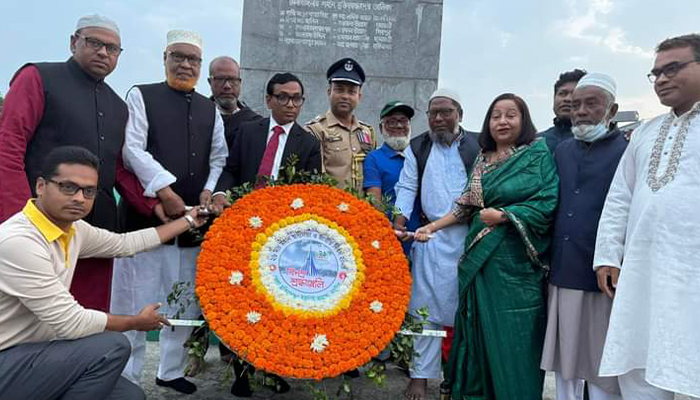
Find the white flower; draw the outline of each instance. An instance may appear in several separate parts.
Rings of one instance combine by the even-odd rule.
[[[346,212],[349,211],[349,205],[346,203],[342,202],[337,206],[338,210],[342,212]]]
[[[244,274],[239,271],[232,271],[230,277],[230,284],[233,285],[240,285],[242,281],[244,276],[242,275]]]
[[[261,217],[257,216],[252,216],[254,217],[249,218],[248,222],[250,227],[257,229],[261,228],[263,224],[263,221]]]
[[[373,312],[378,313],[382,311],[383,309],[383,305],[380,301],[376,300],[372,302],[369,307]]]
[[[319,353],[325,350],[325,349],[329,344],[329,343],[325,335],[322,335],[316,334],[310,346],[310,349],[315,352]]]
[[[380,242],[376,240],[371,243],[372,247],[374,247],[376,249],[380,249]]]
[[[294,210],[302,208],[304,205],[304,203],[302,199],[300,198],[295,198],[291,204],[291,208],[296,209]]]
[[[260,321],[261,319],[261,315],[259,312],[253,311],[251,311],[247,313],[246,317],[248,322],[252,324],[254,324]]]

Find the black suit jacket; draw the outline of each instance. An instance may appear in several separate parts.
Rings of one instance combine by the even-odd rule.
[[[254,183],[267,145],[267,140],[270,118],[265,118],[242,124],[241,125],[229,153],[226,164],[216,186],[216,191],[224,191],[247,182]],[[287,165],[290,155],[295,154],[298,158],[296,169],[302,171],[321,172],[321,160],[320,145],[316,138],[307,132],[295,122],[290,131],[284,148],[281,166]]]

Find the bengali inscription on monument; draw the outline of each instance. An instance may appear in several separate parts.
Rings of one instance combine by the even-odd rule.
[[[276,72],[289,71],[299,76],[304,83],[307,99],[299,119],[301,123],[328,110],[325,73],[331,63],[343,57],[352,57],[362,65],[367,75],[361,103],[357,113],[360,118],[376,126],[379,111],[386,102],[398,99],[409,103],[420,111],[425,110],[428,97],[436,87],[439,65],[442,7],[442,0],[371,1],[367,0],[343,1],[319,0],[245,0],[244,6],[241,54],[242,76],[244,80],[243,99],[256,111],[267,114],[263,98],[260,94],[269,78]],[[423,113],[418,112],[414,123],[414,131],[420,131],[427,126]]]
[[[383,2],[373,3],[297,0],[289,0],[290,9],[281,10],[279,21],[279,41],[286,44],[316,47],[335,46],[342,48],[364,50],[376,50],[393,51],[392,29],[397,20],[396,16],[392,15],[393,6]]]

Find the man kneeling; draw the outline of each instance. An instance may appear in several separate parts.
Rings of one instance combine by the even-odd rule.
[[[5,399],[145,399],[143,391],[120,375],[131,353],[129,341],[120,332],[131,330],[149,331],[169,324],[168,320],[157,312],[161,304],[150,304],[133,316],[112,315],[81,307],[69,292],[77,260],[81,258],[108,258],[129,256],[154,247],[190,229],[204,225],[195,208],[183,217],[161,226],[120,235],[94,227],[81,220],[90,213],[98,190],[98,158],[87,150],[79,147],[57,147],[47,155],[36,185],[37,198],[29,200],[23,210],[0,225],[0,398]]]

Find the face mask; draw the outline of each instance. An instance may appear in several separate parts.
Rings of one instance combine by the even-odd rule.
[[[608,128],[609,124],[608,117],[609,110],[603,119],[596,125],[583,125],[573,126],[571,129],[575,139],[578,140],[590,143],[597,141],[608,136],[610,132]]]
[[[385,137],[385,143],[391,148],[396,151],[402,151],[409,145],[410,139],[408,136],[392,136],[390,137]]]

